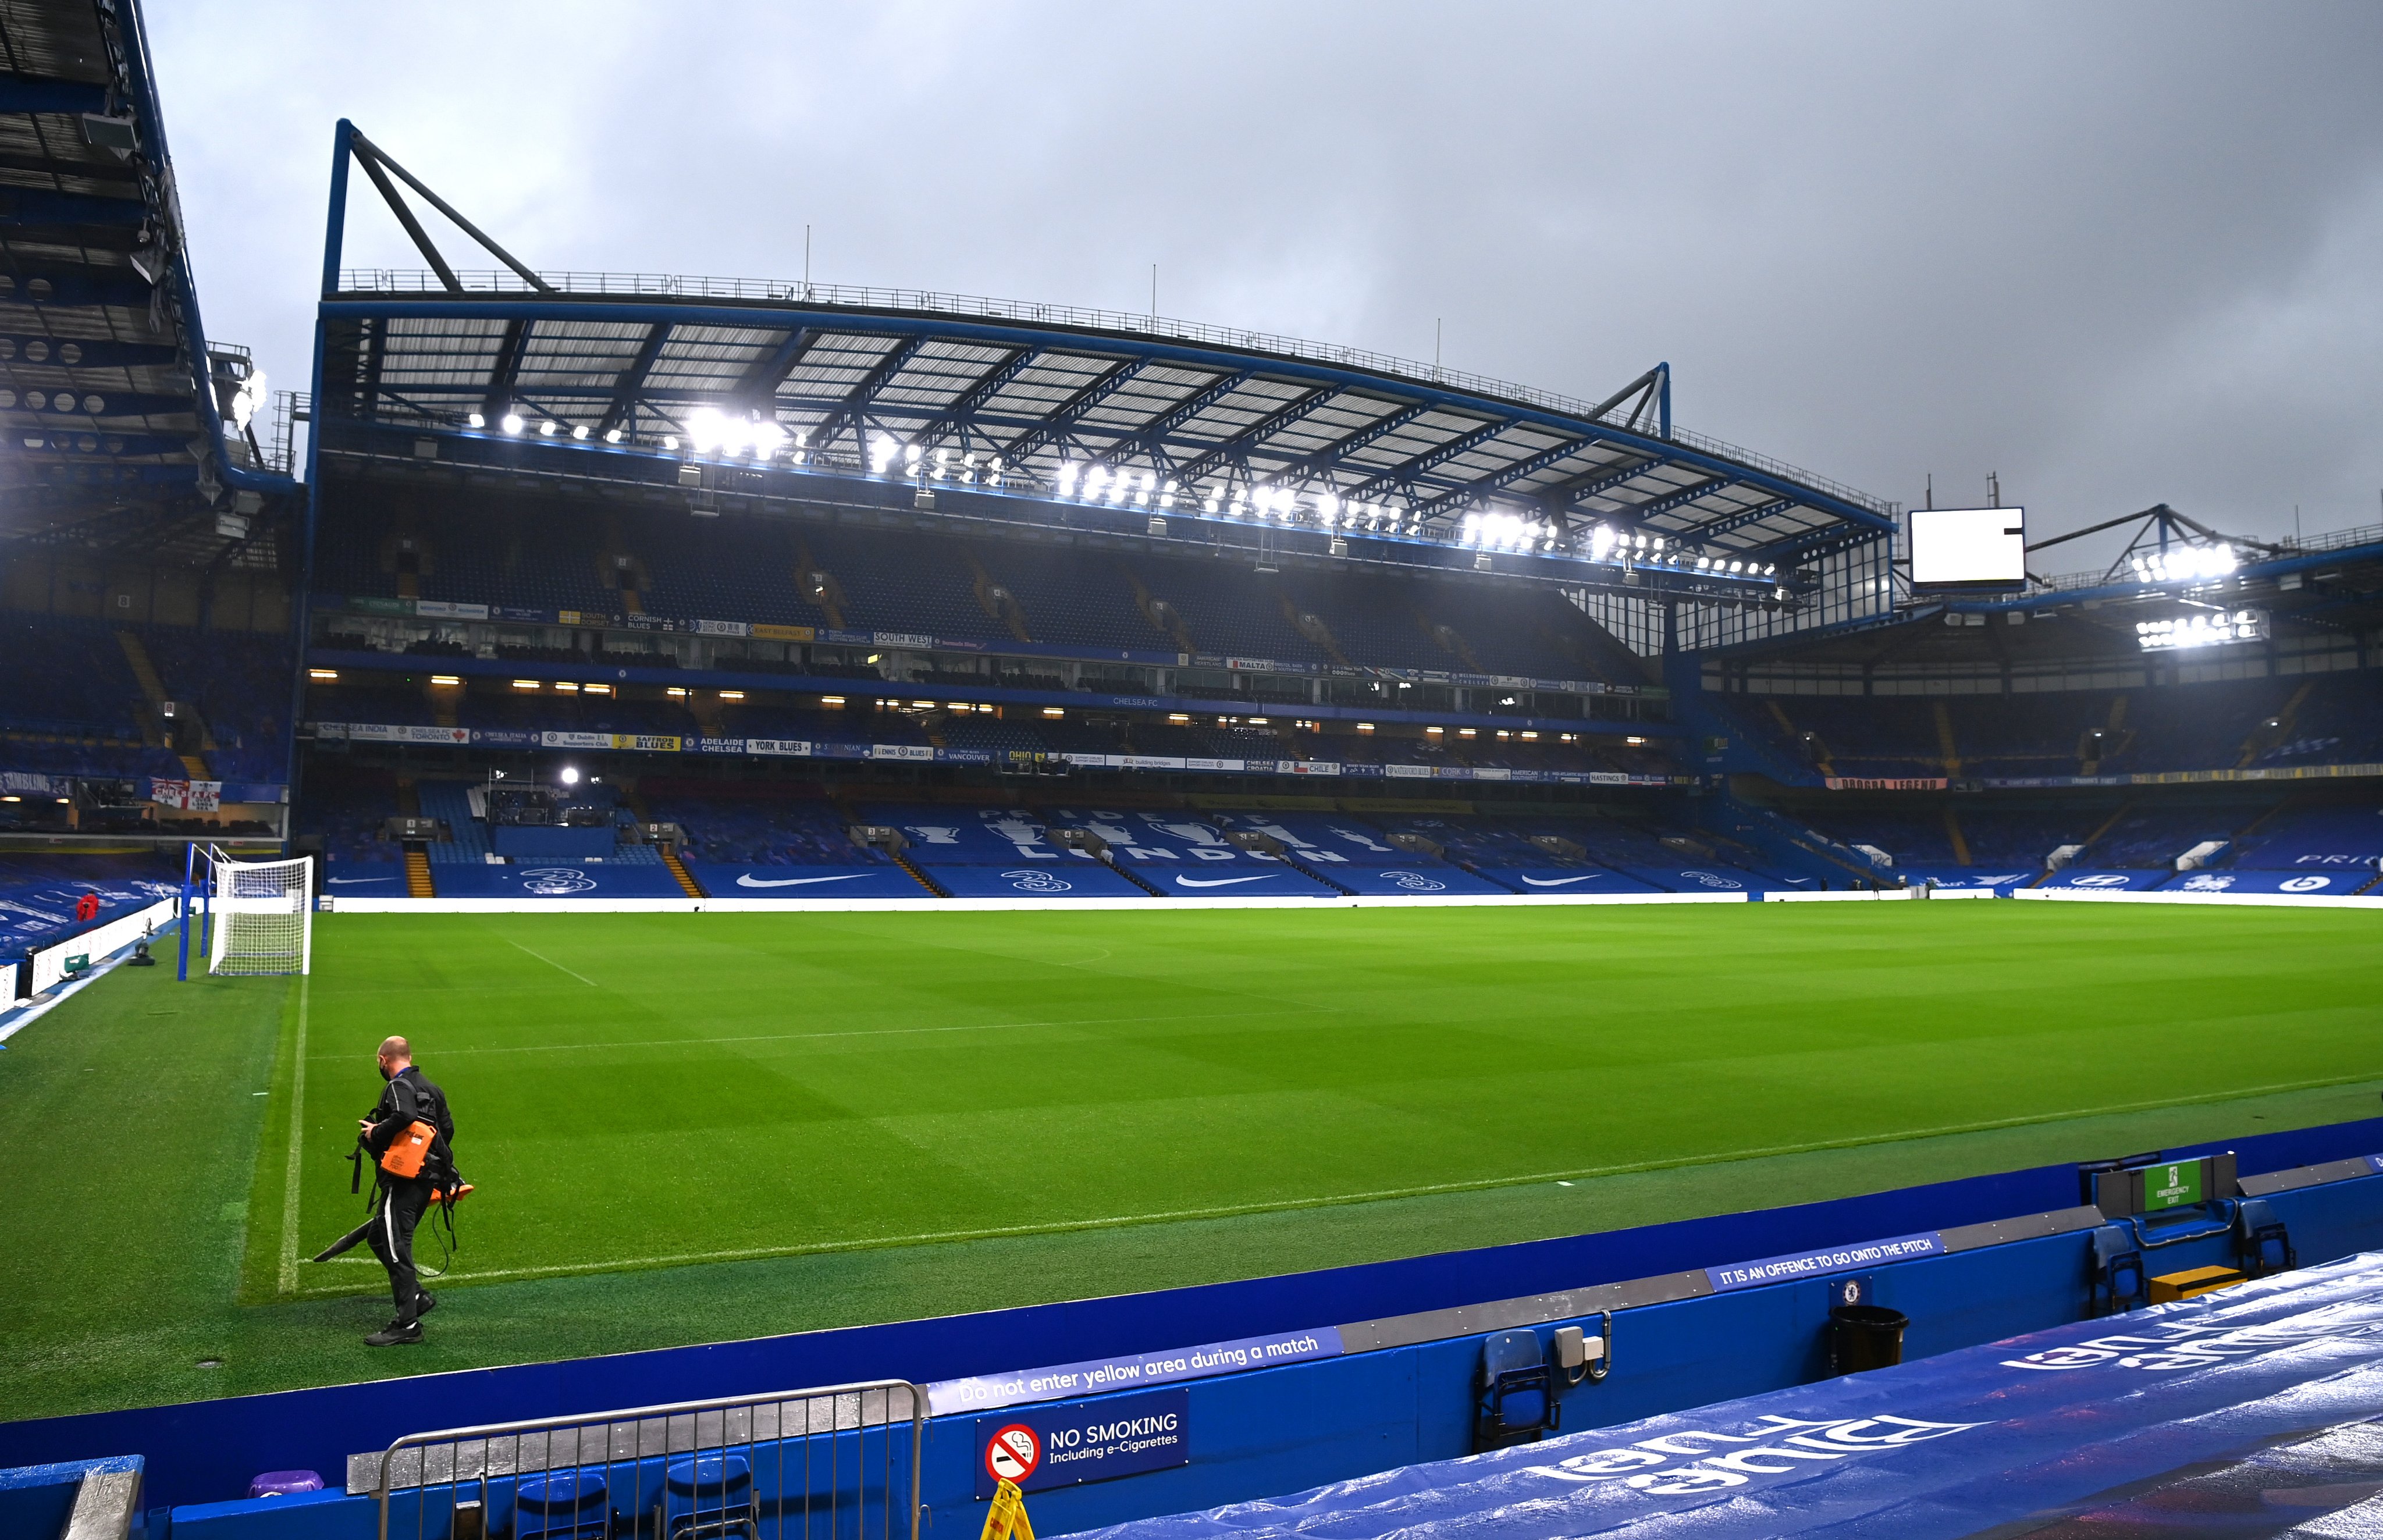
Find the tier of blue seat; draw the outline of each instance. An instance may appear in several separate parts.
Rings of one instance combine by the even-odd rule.
[[[556,520],[522,506],[465,513],[422,505],[363,503],[324,532],[317,580],[327,593],[395,598],[406,587],[424,599],[620,613],[633,596],[642,612],[689,619],[723,619],[981,640],[1025,639],[1088,647],[1177,651],[1179,629],[1143,610],[1135,590],[1169,608],[1193,651],[1313,665],[1330,663],[1638,683],[1644,669],[1579,610],[1542,585],[1376,575],[1256,573],[1246,561],[1098,553],[1036,541],[834,525],[626,513],[599,524]],[[833,579],[816,598],[805,573]]]
[[[2347,673],[2175,685],[2119,692],[2086,691],[2007,696],[1718,697],[1742,730],[1771,742],[1793,762],[1821,763],[1846,777],[2023,777],[2104,774],[2383,761],[2383,674]],[[1938,712],[1950,731],[1953,754],[1945,755]]]

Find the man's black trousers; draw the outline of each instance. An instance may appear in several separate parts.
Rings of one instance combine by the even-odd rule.
[[[416,1226],[429,1205],[432,1184],[422,1178],[401,1179],[385,1177],[368,1239],[371,1248],[389,1273],[398,1324],[409,1324],[416,1320],[416,1304],[420,1292],[413,1254],[413,1239]]]

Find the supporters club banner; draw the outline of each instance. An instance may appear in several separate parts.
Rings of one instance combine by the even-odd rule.
[[[219,810],[222,804],[223,782],[216,781],[173,780],[152,779],[149,783],[150,800],[164,807],[192,811],[211,812]]]
[[[1449,1461],[1416,1465],[1282,1497],[1090,1531],[1106,1540],[1250,1540],[1258,1535],[1401,1536],[1412,1540],[1537,1540],[1549,1535],[1661,1534],[1672,1540],[1953,1540],[2057,1527],[2060,1534],[2375,1534],[2365,1507],[2377,1492],[2375,1418],[2383,1415],[2383,1255],[2370,1253],[2319,1268],[2282,1274],[2192,1300],[2082,1323],[1889,1368]]]

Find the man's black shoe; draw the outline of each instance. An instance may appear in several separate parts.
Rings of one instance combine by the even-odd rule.
[[[420,1343],[424,1337],[418,1322],[404,1323],[393,1322],[386,1327],[364,1338],[364,1345],[375,1347],[382,1347]]]
[[[437,1307],[436,1298],[427,1292],[419,1292],[415,1303],[416,1318],[426,1315]]]

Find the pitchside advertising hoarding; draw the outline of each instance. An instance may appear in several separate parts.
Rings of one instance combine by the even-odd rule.
[[[1008,1411],[976,1419],[976,1497],[989,1500],[1005,1479],[1026,1492],[1105,1480],[1187,1464],[1191,1460],[1189,1391],[1171,1389],[1111,1398],[1072,1406]]]

